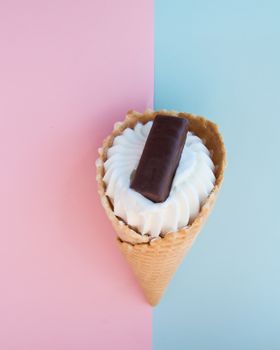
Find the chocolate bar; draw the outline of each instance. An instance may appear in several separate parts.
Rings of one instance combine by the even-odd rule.
[[[180,160],[181,155],[186,139],[188,128],[188,120],[183,118],[164,115],[157,115],[154,120],[152,127],[149,134],[142,154],[140,160],[130,187],[152,201],[157,203],[165,201],[169,195],[173,179]]]

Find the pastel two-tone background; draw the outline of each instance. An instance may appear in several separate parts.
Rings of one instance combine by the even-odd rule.
[[[69,1],[1,0],[0,5],[0,170],[0,350],[163,349],[208,349],[280,349],[280,279],[279,168],[280,52],[280,6],[277,0],[260,1],[256,0],[214,1],[121,0]],[[164,108],[188,111],[206,116],[219,124],[228,150],[228,166],[224,186],[215,210],[193,248],[172,281],[160,305],[154,310],[147,304],[130,271],[115,245],[115,235],[99,203],[96,191],[94,164],[101,141],[110,131],[114,122],[122,119],[128,109]]]

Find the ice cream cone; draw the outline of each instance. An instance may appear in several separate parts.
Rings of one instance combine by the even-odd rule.
[[[187,113],[178,113],[174,111],[169,111],[163,110],[155,112],[148,110],[143,114],[133,111],[129,111],[124,121],[115,124],[113,132],[104,140],[102,148],[99,149],[99,157],[96,164],[97,168],[97,175],[98,191],[104,208],[118,236],[118,245],[124,256],[131,267],[138,281],[144,292],[146,299],[153,307],[158,303],[172,277],[188,251],[192,245],[211,211],[217,196],[223,180],[223,175],[226,163],[226,154],[224,144],[220,133],[217,126],[204,118],[195,116]],[[107,150],[113,143],[114,137],[120,134],[128,127],[134,127],[137,122],[145,123],[159,114],[176,115],[189,119],[189,129],[202,139],[212,155],[212,159],[215,166],[215,172],[216,180],[215,185],[211,193],[201,208],[200,212],[192,224],[177,231],[166,234],[165,236],[152,239],[146,235],[142,235],[129,226],[122,220],[114,214],[112,205],[109,199],[105,194],[106,186],[102,179],[104,175],[104,163],[107,158]]]

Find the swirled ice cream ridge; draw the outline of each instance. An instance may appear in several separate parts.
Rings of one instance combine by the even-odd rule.
[[[150,121],[145,124],[137,123],[134,128],[126,128],[121,135],[116,136],[112,145],[108,150],[107,159],[104,164],[105,173],[103,179],[106,185],[106,194],[110,199],[113,206],[114,214],[119,217],[135,230],[144,235],[148,235],[152,237],[157,237],[168,232],[174,232],[182,228],[191,224],[198,214],[202,206],[212,190],[215,184],[214,165],[211,159],[211,154],[201,139],[189,131],[186,140],[178,167],[174,176],[169,196],[163,203],[154,203],[137,192],[130,188],[131,177],[137,167],[143,151],[145,143],[154,121]]]

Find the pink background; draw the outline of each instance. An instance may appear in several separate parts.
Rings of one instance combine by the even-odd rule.
[[[121,120],[128,109],[134,108],[140,110],[152,106],[153,94],[153,4],[150,0],[132,1],[126,0],[112,1],[17,1],[0,2],[0,113],[1,119],[0,230],[1,234],[0,251],[0,349],[6,349],[122,349],[151,349],[151,309],[144,300],[133,276],[115,245],[115,235],[99,202],[96,191],[94,162],[97,156],[97,148],[116,120]]]

